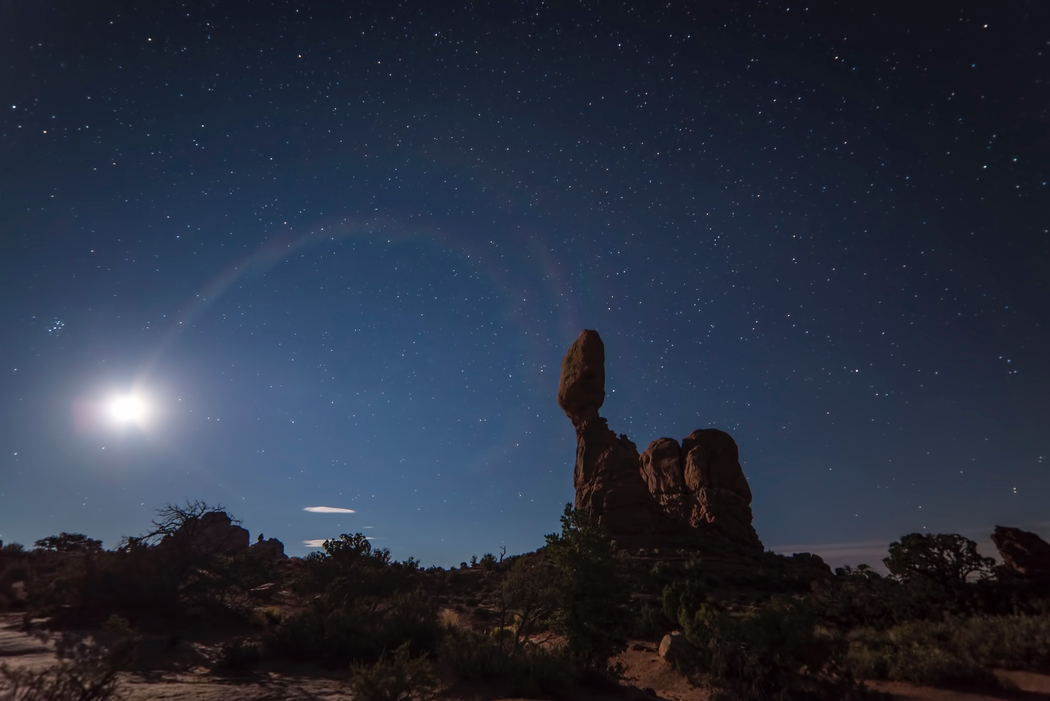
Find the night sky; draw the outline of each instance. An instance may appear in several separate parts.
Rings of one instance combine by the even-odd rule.
[[[283,539],[291,555],[309,552],[309,541],[360,530],[397,557],[448,566],[506,545],[509,554],[538,548],[573,495],[574,432],[555,400],[560,359],[582,328],[598,329],[606,343],[609,425],[640,445],[711,425],[734,435],[753,493],[756,530],[768,549],[818,551],[831,562],[875,562],[886,543],[908,532],[958,532],[983,542],[996,523],[1050,533],[1050,289],[1050,7],[1041,2],[957,3],[839,3],[389,2],[8,2],[0,9],[0,539],[25,543],[62,531],[87,533],[114,548],[121,536],[144,532],[158,506],[191,498],[224,505],[253,532]],[[311,505],[353,509],[355,513],[311,513]]]

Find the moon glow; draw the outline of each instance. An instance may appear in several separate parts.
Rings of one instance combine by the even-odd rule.
[[[143,400],[139,397],[135,395],[118,396],[111,400],[108,407],[109,415],[114,422],[122,425],[135,424],[141,424],[145,418],[146,412],[146,406]]]

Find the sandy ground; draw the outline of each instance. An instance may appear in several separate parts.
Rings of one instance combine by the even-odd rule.
[[[1029,672],[1001,671],[995,672],[1009,689],[999,690],[970,690],[938,689],[922,687],[896,682],[882,682],[869,684],[872,688],[892,694],[897,701],[985,701],[990,699],[1024,701],[1050,700],[1050,675]]]
[[[318,675],[316,670],[290,668],[281,672],[269,671],[237,676],[222,676],[210,672],[210,661],[215,655],[215,646],[183,642],[171,649],[154,641],[151,666],[160,667],[149,672],[121,674],[121,692],[128,701],[176,700],[185,701],[218,701],[339,700],[353,698],[343,679]],[[999,672],[1000,677],[1014,690],[992,690],[972,691],[937,689],[900,683],[875,683],[871,687],[890,693],[900,701],[1050,701],[1050,675],[1022,672]],[[616,660],[625,666],[625,680],[628,685],[649,692],[645,696],[673,701],[708,701],[708,691],[692,685],[657,655],[655,643],[638,642]],[[21,630],[21,615],[0,613],[0,662],[19,668],[40,668],[56,662],[55,637],[45,635],[33,636]]]

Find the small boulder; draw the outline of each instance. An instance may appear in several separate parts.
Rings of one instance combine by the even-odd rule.
[[[253,588],[249,591],[249,595],[260,600],[267,601],[271,600],[280,591],[280,587],[275,582],[269,582]]]
[[[673,665],[687,653],[688,649],[688,644],[683,635],[677,631],[673,631],[662,638],[658,650],[658,655],[669,664]]]

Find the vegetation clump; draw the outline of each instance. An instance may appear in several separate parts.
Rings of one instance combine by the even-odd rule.
[[[621,683],[616,660],[634,636],[654,642],[677,629],[671,661],[692,680],[710,686],[718,697],[745,701],[868,698],[865,681],[899,681],[936,685],[998,685],[997,669],[1050,670],[1050,583],[1015,575],[979,554],[973,541],[953,534],[911,534],[890,545],[885,577],[866,565],[830,571],[818,558],[724,551],[628,552],[616,547],[591,516],[566,505],[558,532],[537,552],[511,558],[487,553],[460,568],[423,570],[414,559],[399,561],[360,534],[341,534],[307,557],[279,562],[245,551],[202,546],[190,533],[208,521],[236,524],[221,508],[194,502],[162,509],[148,534],[123,540],[113,551],[83,534],[63,533],[36,541],[34,550],[0,545],[0,607],[19,610],[52,626],[108,627],[109,647],[93,644],[69,647],[58,664],[42,671],[0,668],[0,696],[21,699],[109,699],[118,694],[118,672],[130,664],[137,629],[168,635],[171,649],[194,624],[227,631],[209,656],[214,673],[242,674],[284,659],[316,664],[346,676],[358,699],[382,701],[411,701],[441,693],[487,693],[518,697],[572,698],[582,685]]]

